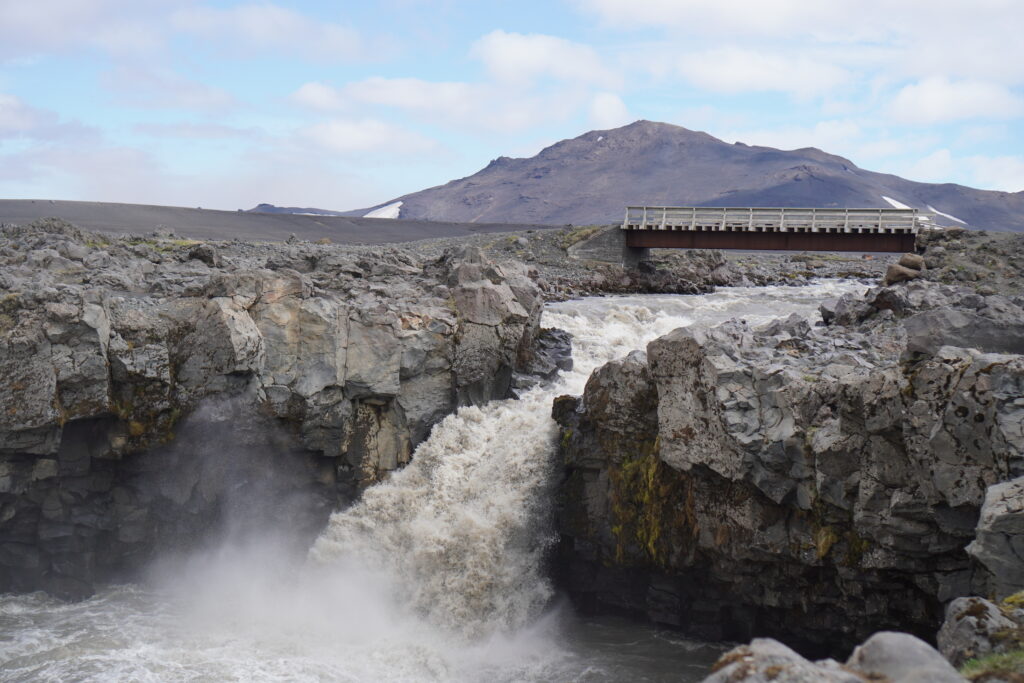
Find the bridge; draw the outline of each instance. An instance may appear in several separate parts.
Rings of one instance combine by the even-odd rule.
[[[931,215],[914,209],[876,208],[836,209],[832,208],[699,207],[629,206],[622,227],[628,251],[656,248],[738,249],[753,250],[912,252],[915,248],[916,236],[922,222],[930,219]]]

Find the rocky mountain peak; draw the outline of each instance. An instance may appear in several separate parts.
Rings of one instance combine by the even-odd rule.
[[[977,228],[1024,231],[1024,193],[1011,194],[978,190],[957,185],[920,183],[862,169],[850,160],[813,147],[790,150],[725,142],[709,134],[668,123],[640,120],[618,128],[592,131],[552,144],[531,158],[498,157],[476,174],[386,202],[402,201],[402,218],[422,220],[489,223],[578,224],[611,223],[619,220],[624,207],[630,204],[720,206],[754,206],[891,207],[892,201],[936,214],[941,224],[965,223]]]

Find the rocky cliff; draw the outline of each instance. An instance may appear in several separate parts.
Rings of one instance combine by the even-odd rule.
[[[637,613],[709,638],[746,640],[755,635],[775,635],[810,652],[842,651],[879,629],[895,628],[932,639],[942,619],[942,604],[958,596],[1020,590],[1021,575],[1003,569],[1020,557],[1020,511],[1001,488],[1024,472],[1024,301],[919,280],[841,299],[822,308],[829,326],[815,327],[795,317],[756,330],[737,320],[713,329],[682,328],[593,373],[582,396],[557,398],[553,414],[562,427],[561,454],[566,467],[557,516],[561,540],[557,560],[561,583],[581,606]]]
[[[422,263],[403,249],[346,249],[310,244],[199,243],[165,238],[111,238],[82,232],[59,221],[0,229],[0,547],[0,591],[42,589],[67,594],[88,593],[94,582],[138,569],[156,550],[192,544],[228,524],[255,527],[273,520],[309,541],[330,510],[403,463],[436,422],[460,405],[508,397],[514,372],[531,364],[541,305],[539,292],[523,266],[490,264],[473,248]]]

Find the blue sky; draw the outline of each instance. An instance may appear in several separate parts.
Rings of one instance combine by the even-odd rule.
[[[244,2],[180,0],[0,0],[0,196],[134,202],[235,209],[261,202],[340,209],[363,207],[473,173],[497,156],[529,156],[557,140],[646,118],[703,130],[723,139],[790,149],[812,145],[849,158],[862,167],[929,182],[952,182],[1002,191],[1024,191],[1024,2],[1017,0],[627,0],[470,1],[382,0],[375,2]]]

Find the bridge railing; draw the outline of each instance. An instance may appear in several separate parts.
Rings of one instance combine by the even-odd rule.
[[[622,227],[627,230],[655,230],[717,232],[774,232],[860,234],[900,234],[917,233],[921,226],[920,221],[931,215],[915,209],[865,208],[839,209],[832,208],[700,207],[629,206]]]

